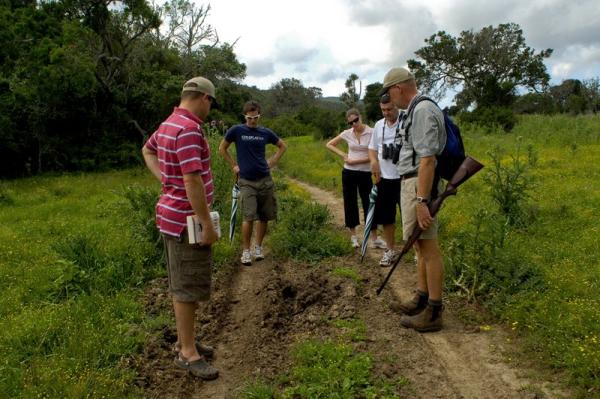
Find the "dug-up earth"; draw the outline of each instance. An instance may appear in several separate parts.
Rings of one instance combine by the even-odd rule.
[[[363,282],[359,285],[349,278],[336,276],[330,272],[336,267],[357,264],[360,258],[357,254],[315,267],[291,262],[279,263],[268,254],[266,259],[249,267],[233,265],[221,271],[216,278],[212,300],[198,311],[199,337],[217,350],[213,363],[220,371],[220,376],[216,381],[202,382],[177,369],[173,364],[174,355],[172,349],[176,336],[173,319],[166,322],[160,334],[153,335],[142,354],[131,362],[139,375],[137,383],[144,391],[144,398],[235,398],[247,383],[259,379],[267,381],[289,370],[291,365],[290,349],[293,344],[310,338],[323,339],[340,331],[330,321],[342,319],[360,319],[366,324],[366,339],[355,343],[355,350],[369,353],[374,361],[374,373],[392,381],[409,380],[397,390],[402,398],[491,398],[569,398],[569,394],[554,381],[559,379],[510,359],[518,352],[511,335],[498,325],[481,327],[461,323],[455,315],[460,310],[449,304],[444,314],[445,328],[440,332],[424,334],[405,329],[399,325],[400,316],[389,309],[390,302],[410,297],[415,286],[415,265],[409,260],[399,265],[387,288],[378,297],[375,292],[388,272],[376,264],[382,254],[380,250],[369,250],[369,258],[362,263],[359,270]],[[163,313],[171,307],[164,279],[153,282],[146,294],[146,311],[152,314]],[[314,200],[327,205],[334,215],[335,223],[342,226],[343,216],[339,198],[332,194],[296,181],[310,192]]]

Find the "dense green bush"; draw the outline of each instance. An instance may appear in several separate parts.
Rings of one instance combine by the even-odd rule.
[[[146,186],[134,185],[124,187],[121,191],[120,194],[124,200],[121,209],[124,216],[126,215],[131,234],[135,242],[149,244],[150,253],[147,254],[150,263],[155,263],[162,260],[163,246],[159,231],[156,226],[156,213],[155,209],[159,196],[158,190]]]
[[[312,137],[315,139],[321,139],[336,136],[341,130],[345,129],[345,122],[344,113],[324,108],[315,106],[302,107],[297,116],[298,120],[307,125],[314,126],[317,130],[313,132]],[[380,107],[378,103],[376,107]]]
[[[327,207],[313,202],[306,202],[297,197],[289,195],[280,197],[280,212],[281,218],[278,222],[270,240],[271,246],[275,255],[284,258],[289,258],[300,261],[317,262],[325,257],[345,255],[351,251],[350,245],[346,238],[339,232],[331,229],[331,215]]]
[[[557,111],[557,107],[551,95],[547,93],[529,93],[517,98],[512,106],[513,110],[518,114],[552,114]]]
[[[529,171],[529,167],[537,162],[534,154],[533,147],[529,147],[529,162],[525,162],[521,157],[519,144],[516,149],[516,153],[510,156],[510,163],[506,164],[503,160],[503,154],[500,147],[496,147],[489,154],[493,163],[488,168],[484,178],[490,189],[492,198],[499,208],[499,211],[507,218],[507,222],[511,225],[516,226],[524,225],[529,222],[528,217],[533,215],[526,212],[526,203],[530,196],[532,189],[533,179]]]
[[[14,200],[13,195],[9,189],[4,185],[0,183],[0,206],[5,205],[12,205],[14,204]]]
[[[510,108],[506,107],[493,107],[479,107],[475,110],[471,112],[463,112],[459,114],[459,116],[461,123],[469,123],[479,125],[491,129],[497,126],[507,132],[513,129],[517,122],[516,116]]]
[[[481,209],[472,219],[465,229],[454,235],[445,245],[446,261],[446,271],[445,275],[448,287],[452,290],[460,292],[469,300],[482,300],[489,303],[491,308],[496,314],[500,314],[506,301],[521,291],[534,289],[541,290],[543,286],[542,273],[537,267],[530,263],[518,247],[511,245],[511,230],[507,218],[496,213]]]
[[[275,132],[278,136],[283,137],[303,136],[307,135],[312,136],[319,136],[320,133],[318,129],[311,125],[305,124],[299,121],[291,114],[283,114],[270,119],[263,120],[264,126],[269,128]]]

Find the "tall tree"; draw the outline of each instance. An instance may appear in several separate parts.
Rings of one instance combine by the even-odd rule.
[[[382,88],[384,84],[377,82],[366,86],[366,91],[363,100],[365,107],[365,111],[367,120],[373,122],[378,120],[382,118],[382,115],[380,105],[380,97],[378,94]]]
[[[600,77],[597,77],[582,81],[584,87],[583,94],[586,101],[587,107],[591,112],[596,113],[600,111]]]
[[[562,112],[578,113],[568,107],[578,105],[579,101],[573,99],[582,99],[583,85],[581,81],[577,79],[565,79],[560,85],[552,86],[549,91],[555,102],[558,108]]]
[[[456,98],[458,107],[466,109],[473,103],[484,106],[507,106],[513,101],[516,88],[520,86],[533,91],[539,91],[547,86],[550,78],[543,61],[552,54],[553,49],[546,49],[536,53],[534,49],[527,46],[521,28],[516,23],[507,23],[496,26],[489,26],[476,33],[472,30],[461,32],[458,38],[441,31],[425,40],[426,46],[416,51],[417,59],[408,60],[409,68],[414,72],[422,90],[438,98],[443,96],[448,89],[463,88]]]
[[[340,100],[346,104],[348,108],[357,107],[360,98],[362,94],[362,83],[359,79],[358,75],[351,73],[345,83],[346,91],[340,95]],[[358,83],[358,89],[356,88]]]
[[[321,94],[320,89],[312,87],[308,88],[304,87],[300,80],[293,78],[285,78],[270,87],[272,103],[267,107],[269,112],[270,116],[275,116],[286,113],[297,113],[301,108],[314,104],[316,100]]]
[[[168,29],[165,35],[165,39],[167,43],[176,47],[184,54],[191,55],[201,44],[214,46],[218,44],[219,40],[217,32],[212,25],[207,22],[207,18],[210,12],[211,8],[210,4],[197,6],[196,4],[186,0],[170,0],[161,11],[164,17],[168,22]]]

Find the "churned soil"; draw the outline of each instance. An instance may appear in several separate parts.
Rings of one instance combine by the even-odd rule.
[[[390,302],[411,297],[415,284],[415,265],[411,258],[400,263],[387,288],[378,296],[376,291],[389,269],[377,266],[383,251],[369,249],[369,255],[360,266],[358,254],[321,263],[317,266],[291,262],[280,263],[267,253],[266,259],[247,267],[238,263],[222,268],[216,276],[212,299],[197,311],[198,335],[202,342],[216,347],[216,357],[211,363],[220,370],[220,376],[216,381],[203,382],[176,368],[173,363],[176,334],[166,279],[155,280],[149,285],[145,297],[145,309],[150,314],[169,314],[170,318],[151,335],[141,354],[129,361],[128,367],[134,368],[139,376],[137,382],[147,398],[234,398],[247,383],[260,379],[268,381],[290,369],[291,361],[290,349],[293,344],[309,339],[324,339],[339,333],[339,328],[333,326],[332,320],[359,319],[366,325],[366,339],[353,343],[356,351],[368,352],[374,361],[374,373],[391,381],[408,380],[398,388],[399,396],[406,398],[559,398],[569,396],[537,371],[507,360],[515,350],[509,342],[512,335],[497,324],[484,329],[461,323],[456,316],[457,304],[448,303],[444,315],[445,327],[441,332],[422,334],[400,327],[400,316],[389,309]],[[343,217],[339,199],[333,194],[296,181],[310,192],[314,200],[328,206],[333,213],[336,224],[342,225]],[[362,279],[361,283],[331,273],[336,267],[354,267]]]

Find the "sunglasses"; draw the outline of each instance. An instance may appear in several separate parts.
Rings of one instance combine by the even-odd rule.
[[[349,126],[350,125],[351,126],[359,121],[359,118],[358,117],[352,120],[347,122]]]
[[[252,116],[248,115],[244,115],[244,117],[248,120],[255,120],[259,118],[260,117],[260,113],[259,115]]]

